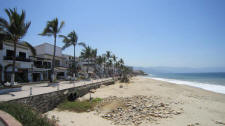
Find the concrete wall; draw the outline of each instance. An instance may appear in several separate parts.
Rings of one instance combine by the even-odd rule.
[[[53,45],[49,43],[44,43],[35,47],[37,55],[46,54],[52,55],[54,50],[54,45]],[[62,49],[60,47],[56,46],[56,56],[57,56],[61,57],[62,55]]]
[[[82,96],[88,93],[90,91],[88,90],[99,88],[101,84],[102,85],[109,85],[114,84],[114,81],[107,81],[103,82],[93,83],[92,84],[81,86],[73,88],[66,89],[57,91],[44,94],[43,94],[32,96],[27,97],[14,100],[8,101],[9,102],[13,102],[22,103],[28,105],[32,107],[38,111],[43,113],[53,109],[61,102],[67,98],[71,96],[76,96],[74,97]]]

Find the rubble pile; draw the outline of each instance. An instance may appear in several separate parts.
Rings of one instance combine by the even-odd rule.
[[[161,100],[156,100],[159,98],[155,97],[139,96],[136,96],[132,97],[128,97],[124,98],[120,97],[109,97],[103,100],[100,104],[96,106],[95,110],[104,118],[112,121],[113,124],[118,125],[116,124],[123,125],[132,125],[130,124],[138,125],[145,121],[152,122],[154,122],[161,118],[169,118],[173,116],[171,115],[177,115],[182,113],[181,111],[173,110],[170,106],[170,105],[165,103],[159,102]],[[121,105],[108,112],[105,113],[101,111],[101,107],[112,102],[117,102]]]

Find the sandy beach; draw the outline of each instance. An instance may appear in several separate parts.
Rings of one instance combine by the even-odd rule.
[[[92,94],[93,97],[100,98],[106,98],[111,96],[122,97],[127,98],[125,97],[143,96],[156,97],[158,102],[161,102],[169,105],[172,109],[181,111],[181,114],[173,115],[168,118],[160,118],[153,122],[144,122],[139,125],[142,126],[196,126],[225,126],[225,95],[208,91],[198,88],[183,85],[179,85],[161,81],[155,80],[149,78],[143,77],[137,76],[139,77],[133,77],[128,84],[124,83],[122,84],[118,82],[113,85],[107,86],[102,87],[96,90],[96,92]],[[45,113],[51,118],[53,117],[59,120],[58,122],[60,126],[114,126],[111,120],[105,119],[98,115],[95,111],[82,113],[78,113],[66,111],[59,111],[56,109]],[[80,99],[85,99],[89,98],[89,94],[87,94]],[[123,85],[122,89],[119,85]]]

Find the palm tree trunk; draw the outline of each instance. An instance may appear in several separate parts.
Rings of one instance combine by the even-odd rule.
[[[74,77],[76,77],[76,66],[75,53],[75,43],[74,45]]]
[[[103,76],[104,74],[104,78],[106,73],[105,67],[105,63],[103,65],[104,69]]]
[[[89,59],[88,57],[88,62],[87,69],[88,79],[89,77]]]
[[[56,45],[56,33],[54,36],[54,48],[53,55],[52,64],[52,68],[51,73],[52,71],[51,76],[52,76],[50,81],[53,82],[55,78],[54,67],[55,69],[55,59]]]
[[[115,67],[113,63],[113,79],[115,79]]]
[[[19,40],[15,40],[14,43],[14,50],[13,61],[13,65],[11,77],[11,85],[13,85],[15,81],[15,71],[16,57],[16,44],[18,41]]]

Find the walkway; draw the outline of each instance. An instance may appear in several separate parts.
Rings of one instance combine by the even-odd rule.
[[[75,82],[66,81],[60,82],[57,84],[53,84],[50,86],[48,86],[48,83],[39,84],[31,85],[25,85],[22,87],[22,91],[15,92],[11,92],[7,94],[4,94],[0,95],[0,101],[8,101],[25,97],[30,96],[30,94],[35,95],[43,94],[53,92],[59,90],[67,89],[69,88],[76,87],[84,85],[87,85],[93,83],[107,81],[112,80],[112,78],[103,78],[105,79],[101,79],[86,81],[77,81],[74,83]],[[31,90],[32,87],[32,92]]]

